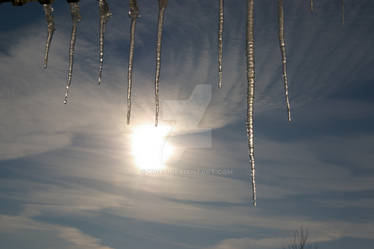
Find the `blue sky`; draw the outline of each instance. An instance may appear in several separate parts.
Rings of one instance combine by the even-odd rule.
[[[355,248],[370,249],[374,241],[374,169],[373,165],[374,119],[373,85],[374,3],[368,0],[345,2],[345,25],[341,24],[340,1],[315,0],[316,12],[310,13],[307,1],[288,0],[285,4],[289,85],[293,122],[288,124],[284,102],[277,28],[277,0],[255,1],[256,88],[255,111],[255,143],[258,204],[256,208],[250,206],[247,145],[245,126],[246,100],[245,30],[246,24],[246,1],[233,0],[225,2],[223,89],[217,89],[217,27],[218,1],[169,1],[165,19],[160,90],[162,123],[173,124],[173,135],[167,139],[180,146],[176,157],[165,165],[170,171],[159,174],[144,174],[136,167],[131,150],[133,128],[154,121],[153,81],[155,66],[155,47],[158,1],[139,1],[141,16],[137,23],[135,51],[132,126],[125,126],[125,100],[130,21],[127,1],[107,1],[113,14],[106,28],[103,81],[101,86],[97,86],[98,54],[98,13],[96,1],[82,1],[81,6],[82,19],[78,28],[75,63],[69,105],[62,104],[66,79],[71,21],[66,1],[58,1],[54,4],[56,29],[47,70],[42,69],[46,26],[42,8],[36,3],[17,8],[7,4],[0,5],[0,102],[0,242],[3,249],[81,249],[159,248],[250,249],[267,249],[284,248],[300,226],[308,229],[311,241],[320,248],[343,249]],[[229,169],[230,174],[217,174],[221,169]],[[193,174],[204,170],[210,174]]]

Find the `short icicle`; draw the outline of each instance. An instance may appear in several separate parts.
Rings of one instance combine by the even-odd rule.
[[[253,198],[253,206],[256,206],[256,195],[255,172],[255,168],[254,145],[254,132],[253,121],[254,111],[253,113],[254,105],[255,81],[255,58],[254,35],[254,0],[248,0],[247,13],[247,45],[246,49],[247,59],[247,79],[248,83],[247,90],[247,120],[246,124],[247,128],[247,136],[248,140],[249,154],[251,166],[251,179]]]
[[[279,28],[279,40],[282,59],[282,65],[284,86],[285,94],[285,99],[288,117],[288,121],[291,122],[291,117],[290,106],[288,90],[287,66],[286,51],[285,41],[284,34],[284,9],[283,0],[278,0],[278,8]]]
[[[156,128],[158,126],[159,116],[159,80],[160,76],[161,58],[162,33],[163,27],[164,14],[165,12],[168,0],[158,0],[159,4],[158,26],[157,35],[156,59],[156,63],[155,84],[155,124]]]
[[[130,34],[130,42],[129,53],[128,74],[128,79],[127,100],[127,122],[128,126],[130,124],[131,114],[131,100],[132,86],[133,64],[134,51],[135,41],[135,36],[136,20],[139,16],[139,11],[136,0],[129,0],[130,9],[128,14],[131,19]]]
[[[55,26],[52,13],[53,11],[51,4],[52,1],[45,1],[45,3],[43,3],[43,8],[45,15],[45,16],[47,23],[47,37],[45,47],[45,51],[43,67],[46,69],[48,65],[48,61],[49,51],[53,36],[55,30]]]
[[[218,87],[221,88],[222,88],[223,73],[222,71],[223,53],[223,38],[224,18],[224,0],[219,0],[219,20],[218,39],[218,70],[219,78]]]
[[[99,34],[99,68],[98,79],[98,83],[101,84],[102,75],[103,69],[104,46],[104,39],[105,27],[108,20],[111,15],[108,4],[107,4],[106,0],[98,0],[99,6],[100,23]]]
[[[71,37],[69,52],[69,66],[68,77],[65,95],[64,102],[64,104],[67,104],[67,101],[71,84],[74,59],[74,56],[75,46],[77,27],[79,20],[80,22],[81,17],[79,13],[79,6],[78,1],[73,2],[68,0],[70,7],[71,14],[73,23]]]

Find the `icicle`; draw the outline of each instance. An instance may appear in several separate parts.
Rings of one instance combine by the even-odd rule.
[[[65,95],[64,103],[66,104],[67,102],[69,91],[71,84],[72,76],[73,64],[75,47],[76,35],[77,27],[79,20],[80,22],[81,17],[79,13],[79,6],[78,2],[70,2],[69,4],[72,17],[72,21],[73,23],[71,37],[69,52],[69,68],[68,77]]]
[[[345,20],[345,9],[344,0],[341,0],[342,12],[342,24],[344,24]]]
[[[131,19],[130,36],[129,58],[128,71],[128,79],[127,100],[127,124],[130,124],[131,112],[131,97],[132,83],[133,63],[134,50],[135,42],[135,36],[136,20],[139,16],[139,11],[136,0],[130,0],[129,2],[130,6],[129,15]]]
[[[255,82],[255,72],[254,37],[254,0],[248,0],[247,19],[247,79],[248,83],[247,94],[247,136],[248,140],[249,154],[251,166],[251,177],[253,196],[253,205],[256,206],[256,196],[255,173],[255,169],[254,146],[254,140],[253,117],[254,102]]]
[[[313,12],[314,10],[314,0],[310,0],[310,11]]]
[[[109,7],[106,1],[107,0],[99,0],[99,9],[100,19],[99,48],[99,56],[100,60],[99,64],[98,83],[101,84],[102,73],[103,69],[104,46],[104,39],[105,27],[106,23],[111,15],[111,13],[109,11]]]
[[[285,93],[285,98],[287,111],[288,117],[288,121],[291,122],[290,103],[289,104],[288,87],[287,68],[286,51],[284,35],[284,11],[283,0],[278,0],[278,4],[279,32],[279,39],[281,54],[282,58],[283,74],[284,87]]]
[[[48,4],[43,4],[43,8],[45,15],[48,27],[47,40],[46,39],[45,50],[44,62],[43,66],[46,70],[48,63],[49,50],[53,36],[54,30],[55,32],[55,27],[53,18],[52,14],[53,10],[50,3]]]
[[[224,18],[224,0],[219,0],[219,22],[218,41],[218,66],[219,80],[218,87],[221,88],[222,88],[222,81],[223,75],[222,71],[223,51],[223,38]]]
[[[164,15],[166,8],[168,0],[158,0],[159,2],[159,8],[158,25],[157,38],[156,59],[156,64],[155,85],[155,106],[156,110],[155,115],[155,126],[158,126],[159,110],[159,80],[160,76],[161,58],[161,53],[162,37],[163,23]]]

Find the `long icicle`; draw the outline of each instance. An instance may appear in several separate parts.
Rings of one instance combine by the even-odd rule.
[[[131,100],[132,86],[133,64],[134,51],[135,41],[135,36],[136,20],[139,16],[139,11],[136,0],[129,0],[130,9],[129,12],[129,17],[131,18],[130,35],[129,59],[128,68],[128,79],[127,100],[127,122],[128,126],[130,124],[131,114]]]
[[[49,51],[55,28],[52,12],[53,12],[53,8],[52,8],[50,3],[46,4],[43,4],[43,8],[45,15],[47,23],[48,29],[47,27],[48,34],[47,32],[47,37],[45,47],[45,51],[43,67],[46,69],[48,64],[48,61]]]
[[[222,82],[223,74],[222,70],[223,52],[223,38],[224,18],[224,0],[219,0],[219,21],[218,40],[218,68],[219,80],[218,87],[221,88],[222,88]]]
[[[65,95],[64,102],[64,104],[67,104],[67,101],[71,84],[74,59],[74,56],[75,46],[77,27],[79,20],[80,22],[81,17],[79,13],[79,6],[78,1],[76,2],[69,2],[72,19],[73,24],[72,28],[70,45],[69,52],[69,66],[68,77]]]
[[[310,0],[310,11],[313,12],[314,10],[314,0]]]
[[[345,20],[345,7],[344,0],[341,0],[342,12],[342,24],[344,24]]]
[[[248,140],[249,154],[251,166],[251,178],[253,198],[253,205],[256,206],[256,195],[255,172],[255,168],[254,145],[254,136],[253,117],[255,85],[255,58],[254,49],[255,51],[254,42],[254,0],[248,0],[247,13],[247,75],[247,79],[248,83],[247,92],[247,120],[246,124],[247,128],[247,136]]]
[[[282,59],[283,72],[283,76],[285,95],[285,99],[288,117],[288,121],[291,122],[291,116],[288,89],[287,67],[286,51],[284,33],[284,9],[283,0],[278,0],[278,8],[279,28],[279,40]]]
[[[111,15],[108,4],[107,4],[106,0],[100,0],[98,1],[99,5],[100,25],[99,34],[99,68],[98,79],[98,83],[101,84],[102,75],[103,69],[104,46],[104,39],[105,27],[108,20]]]
[[[156,59],[156,63],[155,84],[155,124],[156,128],[158,126],[159,112],[159,81],[160,75],[161,59],[161,55],[162,35],[163,25],[164,15],[166,8],[168,0],[158,0],[159,2],[159,6],[158,25],[157,38]]]

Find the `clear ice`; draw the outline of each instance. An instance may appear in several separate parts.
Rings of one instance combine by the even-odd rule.
[[[139,16],[139,11],[136,0],[129,0],[130,9],[128,14],[131,19],[130,34],[130,41],[129,54],[128,75],[128,79],[127,100],[127,124],[130,124],[131,114],[131,97],[132,85],[133,65],[134,50],[135,42],[135,36],[136,20]]]
[[[72,28],[70,45],[69,52],[69,66],[68,77],[65,95],[64,102],[65,105],[67,102],[69,92],[71,84],[74,59],[75,44],[76,38],[77,27],[79,20],[80,22],[81,17],[79,13],[79,6],[78,2],[71,2],[73,3],[69,3],[72,19],[73,24]]]
[[[218,40],[218,68],[219,80],[218,87],[221,88],[222,88],[222,82],[223,74],[222,70],[223,52],[223,38],[224,18],[224,0],[219,0],[219,21]]]
[[[100,21],[99,40],[99,68],[98,79],[98,83],[101,84],[102,75],[103,67],[104,47],[104,39],[105,27],[108,20],[111,15],[109,11],[109,7],[106,1],[107,0],[99,0],[99,9]]]
[[[287,68],[286,51],[284,33],[284,9],[283,0],[278,0],[278,8],[279,28],[279,40],[282,59],[282,64],[283,76],[285,95],[285,99],[288,117],[288,121],[291,122],[290,104],[289,100],[288,87]]]
[[[155,126],[158,126],[159,112],[159,81],[160,75],[161,59],[161,55],[162,35],[163,25],[164,15],[166,8],[168,0],[158,0],[159,2],[159,7],[158,24],[157,37],[156,58],[156,63],[155,84]]]
[[[256,206],[256,195],[255,172],[254,142],[253,112],[254,106],[255,80],[255,58],[254,49],[255,51],[254,42],[254,0],[248,0],[247,13],[247,45],[246,49],[247,59],[247,79],[248,83],[247,90],[247,123],[246,121],[247,131],[248,145],[251,168],[251,179],[252,189],[253,205]]]
[[[47,38],[45,46],[45,51],[43,68],[47,68],[48,62],[49,51],[55,28],[52,12],[53,12],[53,7],[52,9],[51,4],[43,4],[43,8],[45,15],[47,23],[48,28],[47,31]]]

